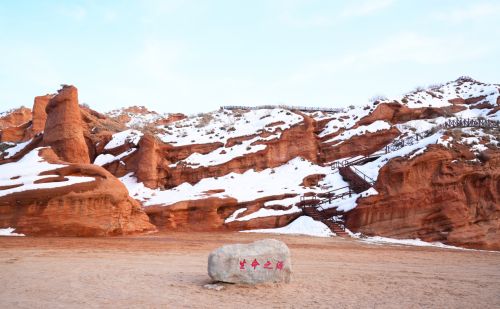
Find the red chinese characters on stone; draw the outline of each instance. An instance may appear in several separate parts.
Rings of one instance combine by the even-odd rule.
[[[276,269],[281,270],[283,269],[283,265],[284,265],[283,261],[278,261],[276,265]]]
[[[245,258],[244,260],[239,262],[240,266],[240,270],[244,270],[245,268],[245,264],[247,263]]]
[[[276,265],[274,269],[273,264],[271,261],[268,260],[264,263],[263,268],[265,269],[274,270],[272,269],[279,270],[283,270],[284,265],[284,261],[280,261],[276,262]],[[241,270],[245,270],[247,269],[245,265],[248,263],[245,259],[239,261],[239,269]],[[257,260],[256,258],[255,258],[250,265],[255,271],[257,267],[261,265]]]
[[[261,265],[260,264],[255,258],[254,260],[251,264],[251,265],[254,269],[255,270],[257,266]]]

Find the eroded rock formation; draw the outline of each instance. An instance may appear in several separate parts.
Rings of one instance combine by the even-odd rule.
[[[5,115],[1,116],[0,117],[0,130],[2,130],[6,128],[16,127],[21,125],[31,120],[31,111],[30,109],[23,106],[23,107],[15,109],[5,113]]]
[[[155,230],[138,202],[129,197],[127,189],[121,182],[103,168],[89,164],[72,164],[43,173],[51,176],[36,182],[48,185],[46,189],[28,190],[0,196],[0,227],[15,227],[17,231],[30,236],[34,235],[57,236],[103,236],[120,235],[151,231]],[[91,177],[95,180],[76,184],[51,188],[50,183],[58,183],[66,181],[68,176],[77,177]],[[50,163],[63,163],[51,149],[47,148],[40,151],[40,156]]]
[[[300,209],[301,196],[332,197],[330,190],[348,186],[349,180],[342,179],[330,165],[365,156],[373,161],[384,152],[384,147],[414,135],[443,129],[441,124],[448,118],[472,117],[498,119],[500,92],[491,85],[461,80],[429,90],[419,90],[394,101],[385,100],[357,108],[353,107],[330,113],[312,113],[283,109],[248,110],[239,108],[187,117],[181,114],[158,114],[140,106],[101,114],[78,104],[77,89],[71,86],[63,87],[57,95],[36,97],[31,118],[19,117],[2,129],[2,141],[33,141],[9,157],[3,150],[16,145],[4,144],[0,150],[0,165],[18,161],[38,146],[46,146],[43,155],[47,161],[69,165],[52,172],[47,182],[64,182],[68,176],[94,177],[95,181],[47,189],[14,193],[0,198],[0,225],[12,224],[19,232],[31,235],[116,235],[150,230],[154,228],[137,202],[131,198],[117,177],[122,177],[133,197],[141,201],[150,221],[160,230],[209,231],[257,229],[283,227],[303,214]],[[348,228],[368,234],[402,238],[415,238],[477,248],[499,249],[499,177],[498,132],[490,129],[455,128],[456,136],[449,140],[453,146],[430,146],[424,154],[412,155],[417,149],[389,157],[374,167],[379,175],[375,188],[379,194],[361,198],[344,212],[337,203],[327,211],[330,217],[344,214]],[[448,144],[434,134],[430,144]],[[300,175],[292,184],[280,185],[294,175]],[[254,181],[245,175],[258,178],[264,185]],[[136,131],[131,136],[123,135],[124,131]]]
[[[35,135],[43,131],[44,131],[47,118],[47,114],[46,110],[47,106],[54,95],[45,95],[43,96],[39,96],[35,97],[34,101],[33,110],[32,121],[32,125],[31,129],[32,135]]]
[[[24,107],[20,107],[22,108],[15,109],[9,112],[3,113],[6,114],[0,117],[0,142],[19,142],[23,141],[27,138],[26,134],[26,130],[30,127],[31,123],[31,109]]]
[[[46,108],[47,118],[45,125],[43,140],[44,144],[50,146],[59,157],[64,161],[72,163],[90,163],[88,149],[84,137],[82,126],[82,122],[80,110],[78,103],[78,93],[76,87],[72,86],[64,86],[57,95],[51,98]]]
[[[485,153],[486,161],[478,163],[469,163],[470,155],[436,146],[425,153],[410,160],[395,159],[381,169],[376,188],[380,194],[360,199],[356,208],[347,214],[347,226],[351,229],[367,235],[377,235],[400,238],[418,238],[428,241],[438,241],[465,247],[500,250],[500,151]]]

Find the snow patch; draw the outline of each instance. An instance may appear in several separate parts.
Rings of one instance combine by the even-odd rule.
[[[104,148],[106,150],[114,149],[115,148],[123,145],[126,143],[130,143],[134,145],[137,145],[143,135],[143,133],[139,131],[131,129],[117,133],[113,134],[111,141],[108,142]]]
[[[17,144],[16,146],[7,149],[3,152],[6,154],[5,159],[11,158],[12,157],[16,154],[23,150],[32,140],[30,140],[25,142]]]
[[[259,233],[282,234],[288,234],[303,235],[319,237],[330,237],[336,235],[323,223],[315,220],[310,217],[306,216],[301,216],[292,222],[288,225],[284,227],[271,229],[266,229],[246,230],[240,232],[253,233]]]
[[[350,236],[364,242],[374,244],[382,244],[403,245],[410,246],[429,247],[433,247],[449,249],[460,250],[474,250],[470,249],[464,248],[448,245],[438,242],[426,242],[419,239],[397,239],[378,236],[366,237],[368,236],[363,236],[359,233],[352,233],[349,231]]]
[[[259,209],[259,210],[248,215],[240,218],[235,219],[235,221],[247,221],[258,218],[273,216],[279,216],[296,213],[303,211],[301,209],[295,206],[294,206],[287,210],[279,210],[264,208]]]
[[[373,133],[378,131],[387,130],[391,128],[390,124],[384,121],[379,120],[367,125],[358,127],[354,129],[347,130],[325,142],[329,143],[337,141],[341,142],[349,139],[355,136],[363,135],[369,133]]]
[[[239,216],[238,215],[246,211],[248,209],[246,207],[238,209],[234,212],[234,213],[225,220],[225,223],[229,223],[236,220],[235,219]]]
[[[10,227],[8,228],[0,229],[0,236],[25,236],[24,234],[16,233],[14,233],[15,229]]]
[[[122,153],[117,156],[115,156],[111,154],[102,154],[97,157],[94,161],[94,164],[101,166],[108,164],[121,159],[128,156],[136,151],[136,148],[132,148]]]

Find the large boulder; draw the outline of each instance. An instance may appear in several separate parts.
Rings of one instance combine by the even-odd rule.
[[[290,252],[286,244],[280,241],[272,239],[266,239],[247,244],[236,244],[223,246],[215,250],[209,255],[208,262],[208,274],[213,280],[231,283],[235,283],[254,284],[268,282],[290,282],[291,271],[291,257]]]

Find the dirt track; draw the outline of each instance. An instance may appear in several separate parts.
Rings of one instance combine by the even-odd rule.
[[[225,285],[222,291],[206,290],[202,285],[210,283],[206,269],[208,252],[222,244],[253,241],[267,236],[238,233],[172,233],[150,236],[119,238],[44,238],[0,237],[0,308],[87,308],[91,307],[130,308],[342,308],[500,308],[500,253],[400,246],[372,245],[352,240],[290,236],[270,236],[284,241],[290,246],[294,273],[290,284],[270,284],[254,286]]]

